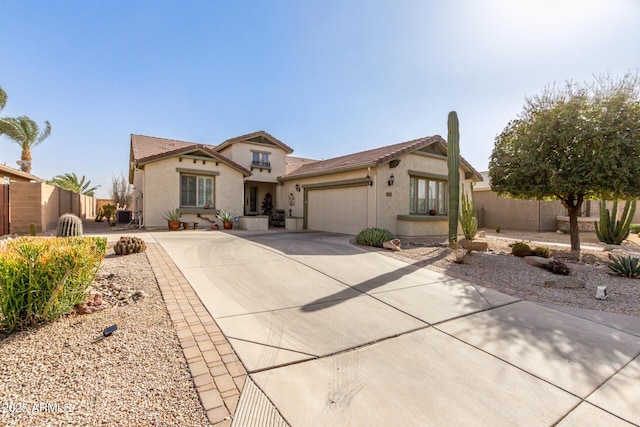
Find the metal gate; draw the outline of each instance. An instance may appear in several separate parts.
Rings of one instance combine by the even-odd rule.
[[[0,185],[0,236],[4,235],[9,234],[9,185]]]

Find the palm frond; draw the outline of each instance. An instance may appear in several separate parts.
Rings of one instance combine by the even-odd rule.
[[[7,99],[8,98],[6,92],[0,86],[0,111],[2,111],[6,105]]]

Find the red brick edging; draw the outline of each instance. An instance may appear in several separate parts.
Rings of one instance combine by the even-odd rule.
[[[198,394],[209,421],[216,427],[227,427],[231,425],[231,421],[247,376],[247,372],[213,318],[209,313],[194,290],[173,261],[158,243],[148,243],[146,254],[155,275],[189,367]]]

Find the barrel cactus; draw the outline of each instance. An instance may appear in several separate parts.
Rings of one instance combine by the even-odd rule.
[[[448,173],[449,199],[449,242],[452,246],[457,244],[459,208],[459,197],[460,185],[459,181],[460,175],[459,171],[460,165],[459,136],[459,123],[456,111],[451,111],[448,116],[448,132],[447,151]]]
[[[146,245],[143,239],[136,237],[122,236],[116,244],[115,242],[114,249],[115,254],[120,255],[125,255],[144,252],[146,249]]]
[[[83,224],[81,219],[77,216],[73,214],[68,213],[63,215],[58,219],[57,237],[62,237],[83,236]]]

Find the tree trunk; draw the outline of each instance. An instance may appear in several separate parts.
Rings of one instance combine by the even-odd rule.
[[[21,160],[23,161],[30,162],[27,164],[22,164],[20,168],[22,172],[31,173],[31,160],[32,160],[30,151],[28,150],[23,150],[21,154]]]
[[[578,223],[578,217],[580,213],[582,204],[584,199],[582,194],[580,194],[576,197],[572,194],[566,197],[562,202],[568,211],[570,230],[570,234],[571,252],[580,252],[580,241]]]
[[[568,208],[569,219],[570,229],[570,235],[571,251],[580,252],[580,241],[578,223],[578,218],[580,211],[580,206],[572,208]]]

